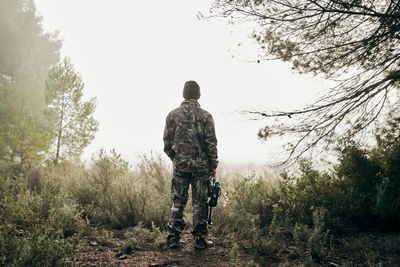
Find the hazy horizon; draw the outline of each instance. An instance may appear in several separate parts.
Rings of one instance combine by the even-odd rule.
[[[271,161],[271,157],[279,158],[282,142],[278,140],[262,142],[257,138],[258,129],[264,125],[265,121],[255,121],[237,111],[259,107],[274,110],[279,110],[299,107],[316,98],[315,93],[322,89],[324,82],[309,75],[300,75],[293,73],[289,65],[278,61],[257,63],[257,46],[248,37],[251,31],[245,27],[229,25],[221,19],[200,20],[196,17],[199,11],[207,11],[212,1],[178,1],[139,3],[121,0],[112,2],[88,0],[84,1],[72,0],[66,1],[36,0],[38,11],[43,17],[43,24],[46,31],[58,30],[63,41],[62,56],[69,56],[86,85],[84,90],[85,98],[97,97],[98,102],[95,117],[101,123],[95,139],[85,151],[84,159],[101,148],[108,149],[114,148],[130,161],[135,161],[139,155],[147,154],[151,151],[162,154],[162,137],[165,119],[169,111],[178,106],[182,100],[182,92],[184,81],[194,79],[200,84],[202,96],[199,100],[201,106],[212,114],[215,120],[220,160],[229,164],[243,164],[252,163],[260,165]]]

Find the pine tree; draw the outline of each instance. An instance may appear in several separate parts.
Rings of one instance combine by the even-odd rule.
[[[98,122],[92,117],[96,107],[96,99],[93,98],[88,101],[82,100],[82,92],[84,85],[80,76],[75,70],[70,58],[65,58],[63,61],[52,67],[49,73],[49,77],[46,83],[46,98],[48,105],[50,115],[54,121],[52,129],[54,136],[54,140],[53,149],[51,157],[56,164],[61,159],[70,159],[78,157],[82,154],[83,150],[94,138],[94,134],[98,128]]]

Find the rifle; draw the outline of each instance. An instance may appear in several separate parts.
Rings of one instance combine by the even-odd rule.
[[[226,203],[227,199],[227,194],[223,189],[218,181],[217,182],[215,177],[211,177],[210,191],[208,203],[209,208],[208,217],[208,224],[210,225],[214,224],[212,222],[211,215],[212,217],[212,208],[217,206],[219,196],[222,194],[224,198],[224,202]]]

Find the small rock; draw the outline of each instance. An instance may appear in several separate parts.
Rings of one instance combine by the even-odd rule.
[[[127,257],[126,255],[122,255],[117,258],[121,260],[128,258]]]
[[[89,243],[91,244],[89,245],[94,246],[98,246],[98,243],[95,241],[93,241]]]
[[[161,266],[157,263],[150,263],[149,266],[152,267],[159,267]]]

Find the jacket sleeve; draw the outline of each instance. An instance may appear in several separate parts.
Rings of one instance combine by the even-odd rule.
[[[172,144],[173,132],[172,126],[170,120],[170,115],[168,115],[166,119],[166,121],[163,138],[164,144],[164,151],[171,160],[173,160],[175,155],[175,153],[172,148]]]
[[[215,126],[214,121],[211,115],[209,115],[207,119],[205,130],[205,143],[207,151],[207,156],[209,160],[210,164],[211,169],[216,169],[218,164],[217,140],[215,132]]]

